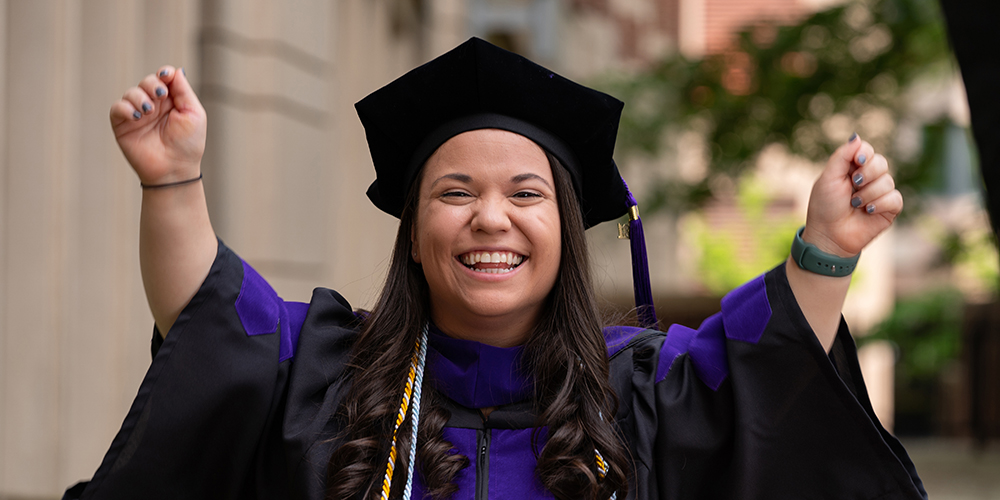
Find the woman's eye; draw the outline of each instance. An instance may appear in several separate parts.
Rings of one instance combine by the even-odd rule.
[[[527,191],[522,191],[514,194],[513,196],[516,198],[528,199],[533,198],[542,197],[539,193]]]
[[[441,194],[442,197],[466,197],[471,196],[467,193],[463,191],[449,191]]]

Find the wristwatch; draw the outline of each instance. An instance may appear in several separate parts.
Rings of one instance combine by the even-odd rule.
[[[815,245],[804,242],[801,238],[805,225],[797,231],[791,247],[791,254],[794,261],[798,264],[800,268],[817,274],[834,277],[841,277],[850,275],[854,270],[860,257],[860,253],[851,257],[840,257],[821,251]]]

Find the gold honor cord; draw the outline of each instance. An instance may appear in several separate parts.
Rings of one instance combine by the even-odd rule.
[[[599,478],[603,480],[607,474],[608,468],[607,464],[604,460],[600,452],[595,448],[595,457],[598,469],[598,474]],[[610,500],[616,500],[617,493],[616,492],[611,494]]]
[[[394,468],[397,455],[397,435],[399,427],[405,419],[410,405],[411,397],[414,393],[415,381],[419,378],[421,382],[423,373],[426,355],[427,327],[425,326],[421,335],[418,339],[414,348],[414,352],[411,358],[410,368],[405,382],[402,400],[395,424],[392,437],[392,443],[382,487],[381,500],[388,500],[392,481]],[[411,448],[415,449],[415,444],[417,432],[417,422],[415,417],[412,431],[413,437]],[[409,468],[411,472],[408,476],[412,474],[413,465],[411,452],[411,463]],[[410,498],[408,487],[404,498]]]

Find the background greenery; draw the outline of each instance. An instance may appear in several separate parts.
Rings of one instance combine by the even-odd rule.
[[[709,158],[707,175],[694,181],[670,178],[658,182],[643,201],[645,214],[665,209],[680,213],[701,205],[712,193],[711,185],[720,177],[737,178],[750,168],[765,145],[780,144],[791,152],[821,163],[856,130],[888,158],[896,170],[895,179],[911,210],[914,192],[933,187],[939,175],[935,170],[943,152],[945,121],[923,124],[917,151],[901,151],[892,139],[897,125],[907,112],[903,91],[918,78],[930,74],[949,75],[954,71],[939,7],[935,0],[876,0],[852,3],[817,13],[790,27],[766,24],[750,27],[738,35],[737,50],[692,61],[678,54],[667,58],[643,72],[603,82],[603,86],[629,103],[623,115],[618,154],[623,157],[660,157],[676,148],[683,131],[696,131],[706,139]]]

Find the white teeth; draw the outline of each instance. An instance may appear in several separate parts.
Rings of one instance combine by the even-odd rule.
[[[476,270],[480,272],[494,272],[504,273],[509,271],[523,262],[524,257],[512,252],[474,252],[461,255],[461,262],[467,266],[473,266],[477,263],[505,263],[513,266],[509,269],[496,269]]]

